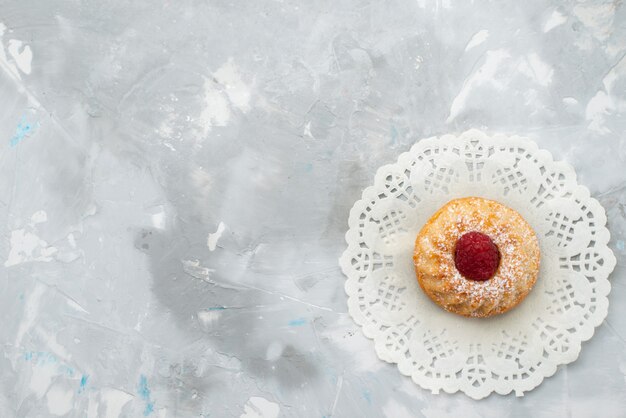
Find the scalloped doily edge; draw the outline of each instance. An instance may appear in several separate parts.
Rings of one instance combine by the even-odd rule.
[[[592,196],[590,190],[584,185],[577,183],[577,177],[574,167],[566,161],[556,161],[550,151],[540,148],[536,142],[529,138],[516,135],[509,136],[502,134],[489,135],[477,129],[470,129],[458,135],[447,134],[440,136],[433,136],[419,140],[407,151],[400,154],[394,163],[386,164],[377,169],[374,178],[378,178],[387,168],[397,166],[402,159],[408,157],[419,148],[434,142],[449,139],[458,139],[471,135],[478,136],[485,138],[506,140],[513,139],[524,142],[536,151],[544,154],[551,163],[566,168],[571,179],[600,210],[603,217],[604,223],[601,228],[606,235],[606,242],[602,244],[608,249],[611,257],[609,267],[606,271],[606,277],[602,277],[608,284],[605,293],[597,295],[606,300],[606,309],[599,315],[595,316],[589,324],[591,332],[577,340],[575,355],[568,361],[557,363],[553,361],[547,362],[546,370],[537,374],[538,379],[526,387],[521,388],[508,387],[504,390],[494,389],[484,394],[474,396],[458,387],[452,390],[447,390],[443,387],[437,388],[430,387],[417,380],[410,374],[404,373],[396,361],[384,359],[377,349],[375,337],[366,331],[366,324],[352,313],[350,307],[355,296],[348,290],[350,278],[347,256],[350,249],[351,236],[354,232],[350,227],[344,235],[344,240],[348,246],[338,260],[342,272],[347,278],[344,284],[344,290],[348,297],[348,312],[350,316],[360,328],[364,336],[374,342],[375,351],[380,360],[391,364],[395,364],[402,376],[408,377],[421,388],[430,391],[434,394],[438,394],[442,391],[449,394],[460,392],[475,400],[485,399],[494,393],[505,396],[513,392],[519,397],[533,390],[542,384],[544,380],[555,375],[560,366],[564,366],[572,363],[577,360],[582,349],[582,344],[591,339],[608,314],[609,301],[608,296],[612,287],[609,278],[615,267],[617,262],[615,255],[608,245],[611,237],[610,231],[606,226],[607,220],[606,211],[599,201]],[[375,189],[375,184],[365,188],[361,194],[361,198],[355,202],[350,211],[348,219],[348,226],[352,225],[359,206],[363,204],[368,193]]]

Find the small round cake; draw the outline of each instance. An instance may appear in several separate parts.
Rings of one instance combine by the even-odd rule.
[[[436,303],[449,312],[471,317],[488,317],[506,312],[516,306],[528,295],[536,281],[539,272],[540,252],[538,241],[534,231],[518,212],[495,201],[474,197],[451,200],[432,216],[418,234],[413,257],[418,281],[424,292]]]

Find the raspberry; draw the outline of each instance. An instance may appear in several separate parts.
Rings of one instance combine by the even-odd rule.
[[[455,253],[455,265],[458,271],[466,278],[472,280],[482,281],[490,279],[497,271],[500,261],[500,254],[498,249],[489,236],[476,231],[467,233],[460,237],[456,244]]]

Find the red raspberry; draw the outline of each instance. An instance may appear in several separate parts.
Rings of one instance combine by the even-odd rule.
[[[497,271],[500,261],[500,254],[498,249],[489,236],[479,232],[474,231],[465,234],[457,241],[455,251],[455,265],[458,271],[467,279],[482,281],[490,279]]]

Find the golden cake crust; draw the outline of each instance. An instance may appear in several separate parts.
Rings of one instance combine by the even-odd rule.
[[[503,313],[511,309],[521,302],[529,293],[536,281],[539,270],[540,250],[536,234],[518,212],[495,201],[474,197],[468,197],[450,201],[436,212],[423,227],[417,236],[413,258],[418,281],[424,292],[436,303],[446,310],[460,315],[472,317],[487,317]],[[488,235],[497,246],[501,257],[499,266],[493,278],[483,281],[477,281],[464,278],[455,267],[454,257],[456,242],[462,235],[472,231],[476,231]]]

